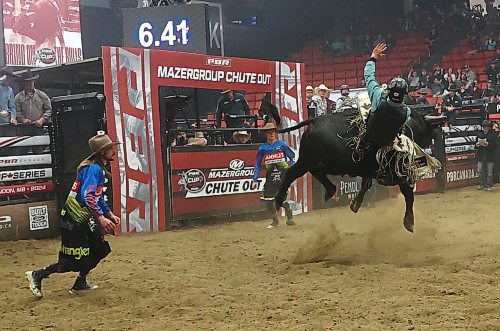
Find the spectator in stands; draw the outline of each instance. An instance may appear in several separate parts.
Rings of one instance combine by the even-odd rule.
[[[316,104],[316,108],[315,117],[326,115],[332,113],[335,109],[335,103],[328,98],[330,89],[329,91],[328,87],[324,84],[319,84],[321,85],[316,88],[318,94],[314,96],[313,99]]]
[[[442,95],[445,89],[443,85],[439,80],[438,78],[434,78],[434,81],[431,87],[431,90],[434,97],[437,97]]]
[[[14,100],[14,96],[13,89],[9,85],[15,77],[11,68],[9,67],[5,67],[0,70],[0,137],[9,137],[16,136],[16,129],[17,121],[16,116],[17,114]],[[6,147],[5,148],[0,149],[0,155],[7,155]]]
[[[442,83],[444,79],[444,69],[441,68],[439,64],[435,64],[433,68],[433,74],[432,76],[433,80],[437,78],[438,79],[440,83]]]
[[[483,90],[479,87],[479,84],[476,80],[472,85],[470,92],[470,95],[471,93],[473,99],[476,100],[481,99],[483,94]]]
[[[207,143],[207,139],[204,136],[203,132],[195,132],[195,136],[193,138],[189,138],[187,143],[186,146],[206,146],[208,142]]]
[[[447,116],[448,125],[451,126],[455,125],[456,121],[456,116],[458,112],[458,109],[462,107],[462,99],[457,94],[457,89],[456,85],[452,85],[449,89],[449,94],[443,99],[442,106],[442,113]]]
[[[404,100],[404,104],[407,105],[416,105],[415,93],[417,92],[413,91],[409,91],[407,95],[405,96]]]
[[[467,64],[465,65],[464,66],[464,71],[467,79],[466,88],[467,89],[469,89],[474,81],[476,80],[476,76],[475,72],[471,70],[469,65]]]
[[[436,28],[435,26],[432,26],[428,33],[427,38],[427,43],[429,51],[429,58],[431,53],[431,50],[435,45],[438,41],[439,37],[437,33]]]
[[[411,68],[407,78],[408,83],[409,87],[409,91],[415,91],[419,88],[420,84],[420,79],[417,72],[416,72],[414,68]]]
[[[498,71],[497,67],[497,63],[496,59],[494,59],[490,61],[486,66],[485,72],[489,80],[491,80],[496,84],[498,83],[496,78]]]
[[[494,167],[495,155],[495,151],[498,145],[498,134],[492,130],[492,123],[485,119],[482,124],[483,130],[478,135],[478,140],[476,144],[478,148],[477,154],[479,182],[480,181],[478,188],[480,190],[492,191]]]
[[[314,88],[311,86],[307,86],[306,89],[306,100],[308,113],[308,117],[310,118],[315,117],[316,110],[317,106],[313,99],[314,93]]]
[[[484,50],[489,51],[495,51],[497,46],[496,43],[495,39],[493,35],[490,35],[485,42],[484,46]]]
[[[224,114],[225,123],[228,128],[240,128],[249,126],[248,118],[244,118],[243,116],[250,116],[251,112],[248,104],[243,95],[230,90],[224,90],[220,93],[224,95],[218,100],[216,114],[216,126],[221,128],[222,114]],[[232,133],[227,133],[225,136],[226,142],[230,144],[232,137]]]
[[[390,50],[394,44],[394,39],[391,33],[388,33],[385,38],[386,42],[387,45]]]
[[[488,102],[489,101],[491,97],[495,96],[495,95],[497,92],[494,87],[492,81],[493,80],[489,80],[488,79],[487,88],[483,90],[482,98],[484,102]]]
[[[247,131],[237,131],[233,133],[233,139],[236,143],[237,144],[246,144],[251,143],[251,134]]]
[[[376,39],[373,41],[372,45],[373,47],[377,45],[382,43],[386,43],[385,39],[383,38],[382,34],[378,34]]]
[[[446,73],[445,73],[443,78],[444,78],[445,81],[452,82],[454,83],[456,81],[457,77],[453,72],[453,69],[450,67]]]
[[[427,99],[428,91],[428,89],[424,88],[422,88],[418,90],[418,94],[419,96],[416,100],[416,104],[419,105],[428,105],[429,103]]]
[[[350,92],[350,90],[348,85],[344,84],[345,85],[341,85],[340,90],[341,94],[340,98],[336,101],[336,110],[339,111],[343,107],[351,107],[354,103],[354,99],[349,96]]]
[[[426,68],[422,68],[420,78],[419,76],[420,88],[430,88],[432,84],[431,76],[428,73]]]
[[[51,121],[52,109],[50,99],[47,94],[42,91],[35,88],[35,81],[39,78],[39,74],[34,74],[31,70],[27,70],[21,77],[23,88],[15,97],[15,103],[17,111],[17,120],[22,126],[20,132],[23,135],[29,136],[46,135],[43,126]],[[45,150],[46,146],[37,146],[32,148],[33,152],[37,154],[41,153]]]
[[[459,97],[463,100],[467,99],[471,99],[472,97],[471,90],[466,88],[466,85],[464,84],[463,83],[460,87],[459,91],[457,93]]]

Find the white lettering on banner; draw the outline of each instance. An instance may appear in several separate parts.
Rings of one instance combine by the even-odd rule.
[[[212,169],[208,175],[208,179],[227,178],[242,177],[246,177],[253,176],[254,174],[254,168],[250,167],[248,167],[240,170],[220,169]]]
[[[32,155],[14,156],[0,157],[0,167],[18,166],[25,165],[33,165],[50,164],[52,163],[52,159],[50,154],[45,154],[41,155]]]
[[[357,181],[340,181],[340,194],[341,196],[347,194],[353,193],[357,193],[360,191],[361,187],[361,183]]]
[[[229,195],[238,194],[242,194],[255,192],[262,191],[264,187],[265,182],[265,178],[258,178],[258,185],[256,189],[252,191],[251,185],[253,181],[252,179],[229,180],[223,181],[213,181],[207,182],[201,191],[195,192],[188,191],[186,194],[186,198],[195,198],[213,196]]]
[[[453,171],[447,171],[446,178],[447,182],[451,182],[462,181],[476,178],[479,176],[477,172],[472,168],[468,168],[470,169],[465,169]]]
[[[150,191],[156,187],[151,174],[155,172],[154,165],[155,161],[154,152],[154,141],[152,123],[150,95],[149,52],[144,50],[144,57],[119,48],[119,54],[116,54],[116,48],[111,49],[113,84],[113,96],[117,136],[125,142],[118,153],[121,199],[122,232],[158,230],[157,194]],[[120,100],[120,87],[124,77],[123,70],[126,76],[127,96],[126,100]],[[119,56],[120,66],[120,71],[116,71],[116,60]],[[143,112],[140,117],[132,115],[138,110]],[[135,87],[131,86],[134,76],[137,83]],[[143,64],[146,74],[143,81]]]
[[[52,168],[45,168],[43,169],[36,169],[20,170],[4,171],[0,172],[0,181],[4,182],[5,181],[28,180],[35,179],[52,178]]]
[[[207,58],[206,64],[208,65],[215,66],[219,66],[230,67],[232,62],[231,59],[217,58]]]
[[[179,67],[158,66],[157,75],[160,78],[165,78],[187,80],[189,80],[220,82],[224,81],[228,83],[254,84],[261,85],[269,85],[271,80],[271,74],[266,74],[247,72],[234,72],[232,71],[226,72],[219,70],[203,69]],[[206,59],[214,61],[219,60],[223,63],[219,66],[228,66],[231,64],[223,64],[224,59]],[[214,66],[219,64],[210,64]]]
[[[462,145],[458,146],[453,146],[445,147],[445,150],[446,154],[451,153],[456,153],[470,151],[475,149],[475,145]]]
[[[444,133],[456,133],[463,132],[478,131],[482,129],[481,125],[471,125],[467,126],[462,126],[444,127],[442,128]]]
[[[452,145],[470,143],[475,143],[477,139],[477,136],[465,136],[467,137],[462,137],[446,138],[445,141],[445,145]]]

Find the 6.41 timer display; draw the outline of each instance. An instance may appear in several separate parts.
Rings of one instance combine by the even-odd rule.
[[[190,27],[189,20],[183,19],[178,21],[169,20],[159,26],[149,22],[144,22],[139,26],[138,33],[138,40],[140,45],[145,48],[156,47],[171,47],[177,45],[188,45],[191,39]]]

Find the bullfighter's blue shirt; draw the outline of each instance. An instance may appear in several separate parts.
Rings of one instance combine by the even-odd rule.
[[[294,163],[295,154],[288,145],[287,143],[281,140],[276,140],[272,145],[267,142],[260,146],[257,155],[253,179],[254,182],[258,180],[261,167],[263,162],[266,169],[271,165],[277,165],[282,168],[288,168],[287,158],[292,166]]]

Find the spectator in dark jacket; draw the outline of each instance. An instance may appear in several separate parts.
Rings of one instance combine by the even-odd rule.
[[[449,94],[443,99],[442,106],[442,110],[443,114],[447,116],[447,121],[449,126],[455,125],[456,118],[457,112],[458,114],[458,109],[462,107],[462,100],[457,94],[457,87],[453,84],[449,89]]]
[[[423,68],[421,71],[421,74],[419,78],[420,86],[420,88],[430,88],[432,84],[432,80],[430,75],[428,74],[427,69]]]
[[[482,122],[483,131],[478,134],[478,140],[476,144],[478,148],[477,155],[479,178],[480,182],[477,188],[481,190],[491,191],[492,189],[494,168],[495,152],[498,145],[498,133],[492,130],[492,123],[487,120]]]
[[[492,80],[494,84],[497,84],[497,75],[498,71],[497,67],[497,63],[496,59],[494,59],[488,63],[486,67],[485,72],[488,77],[488,80]]]

